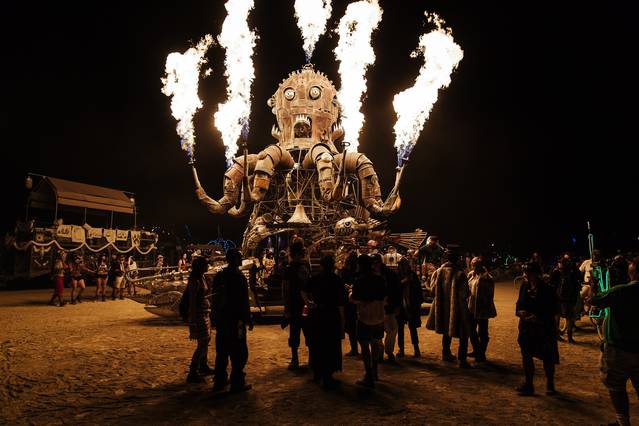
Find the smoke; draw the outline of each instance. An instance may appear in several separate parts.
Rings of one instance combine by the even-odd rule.
[[[365,74],[368,66],[374,63],[375,55],[371,43],[372,32],[376,29],[382,17],[382,10],[376,0],[363,0],[349,4],[344,15],[340,21],[337,31],[339,35],[339,42],[334,51],[336,58],[339,62],[340,86],[338,98],[342,108],[342,123],[345,133],[345,141],[350,142],[349,151],[357,151],[359,135],[364,122],[364,116],[360,111],[362,98],[365,94],[367,89]]]
[[[226,69],[224,74],[227,79],[227,99],[225,103],[219,104],[218,110],[214,115],[214,125],[220,132],[226,149],[225,154],[227,163],[229,166],[238,150],[238,139],[242,136],[245,140],[248,133],[251,104],[251,84],[255,77],[252,57],[257,38],[255,32],[250,29],[247,21],[249,12],[254,8],[254,0],[228,0],[225,5],[227,14],[217,41],[226,51],[225,63]]]
[[[463,57],[463,50],[453,41],[451,28],[443,28],[444,21],[436,15],[425,12],[428,22],[435,24],[436,29],[420,37],[417,49],[412,53],[410,57],[424,56],[424,62],[420,69],[419,74],[413,86],[394,96],[393,104],[397,117],[394,128],[398,165],[402,164],[409,156],[416,143],[433,106],[437,100],[439,88],[447,88],[451,81],[451,75]]]
[[[304,48],[307,64],[311,61],[312,55],[316,44],[322,34],[324,34],[326,27],[326,23],[330,16],[332,11],[331,0],[296,0],[294,6],[297,23],[303,38],[303,50]]]
[[[166,76],[160,80],[163,84],[162,93],[171,98],[171,114],[177,121],[176,131],[180,138],[182,149],[186,151],[190,161],[194,161],[195,135],[193,121],[194,114],[203,106],[198,96],[198,86],[201,66],[207,62],[204,56],[209,48],[213,43],[212,35],[206,35],[195,47],[191,47],[183,54],[176,52],[170,53],[167,57],[165,68]],[[211,69],[205,70],[205,75],[210,75]]]

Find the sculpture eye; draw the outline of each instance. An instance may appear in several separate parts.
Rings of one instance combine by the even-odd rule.
[[[295,92],[294,89],[290,88],[288,88],[284,91],[284,95],[287,100],[293,100],[295,96]]]
[[[313,86],[310,90],[309,94],[311,99],[316,100],[314,99],[318,99],[321,95],[321,90],[319,87],[315,86]]]

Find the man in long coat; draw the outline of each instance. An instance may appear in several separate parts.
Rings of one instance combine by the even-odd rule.
[[[426,328],[442,335],[442,356],[444,361],[451,362],[456,360],[450,349],[452,338],[460,338],[458,353],[459,365],[462,369],[469,367],[467,360],[468,340],[471,328],[470,321],[470,313],[468,307],[468,300],[470,293],[467,277],[460,265],[460,256],[456,247],[448,246],[445,255],[446,261],[432,276],[429,286],[434,298],[426,324]]]

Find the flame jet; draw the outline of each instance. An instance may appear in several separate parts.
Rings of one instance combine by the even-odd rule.
[[[173,116],[177,121],[176,131],[180,137],[182,149],[186,151],[191,163],[194,159],[195,133],[194,134],[193,116],[202,106],[198,93],[199,78],[201,66],[207,62],[205,55],[208,49],[213,43],[213,37],[207,34],[196,46],[189,49],[183,54],[175,52],[168,55],[165,68],[166,76],[160,80],[163,84],[162,93],[171,97],[171,111]],[[211,71],[207,70],[206,75]]]
[[[410,57],[424,56],[424,61],[414,85],[394,97],[393,105],[397,115],[397,119],[394,129],[396,137],[395,144],[399,167],[408,158],[438,97],[439,88],[447,88],[451,81],[451,75],[463,57],[463,51],[453,40],[452,33],[449,28],[443,28],[444,22],[439,16],[425,12],[428,21],[436,25],[436,30],[420,36],[418,49],[412,53]]]
[[[361,112],[361,100],[367,90],[367,85],[365,74],[368,67],[375,62],[375,56],[371,41],[372,33],[377,27],[382,18],[382,10],[376,0],[363,0],[349,4],[344,15],[340,21],[337,31],[339,35],[339,42],[334,51],[336,59],[340,62],[339,71],[341,82],[338,96],[343,109],[343,116],[342,121],[346,139],[350,144],[349,151],[357,151],[360,132],[364,122],[364,116]]]
[[[197,196],[212,213],[239,216],[251,212],[243,246],[247,250],[254,248],[262,238],[282,231],[284,227],[312,230],[326,230],[345,217],[353,217],[365,224],[372,216],[388,216],[399,208],[400,202],[398,194],[392,200],[383,202],[377,174],[372,163],[363,153],[338,151],[337,147],[342,146],[344,131],[340,123],[341,111],[337,90],[325,74],[315,70],[310,63],[301,69],[290,73],[267,102],[277,121],[270,132],[276,142],[255,155],[246,154],[236,158],[224,176],[224,196],[217,202],[204,193],[194,170]]]
[[[305,52],[306,62],[310,62],[317,42],[326,29],[326,23],[330,16],[332,11],[331,0],[296,0],[294,5],[295,15],[303,40],[303,48]]]
[[[237,142],[243,132],[245,137],[248,129],[251,106],[251,88],[255,75],[252,57],[257,38],[255,32],[250,29],[247,21],[249,12],[254,8],[254,0],[228,0],[225,6],[228,13],[223,24],[221,33],[218,37],[219,44],[224,48],[226,53],[225,62],[226,69],[224,74],[227,79],[227,101],[220,105],[214,116],[214,122],[216,127],[221,133],[225,149],[227,165],[231,165],[238,150]]]
[[[250,29],[247,21],[249,12],[254,8],[253,0],[228,0],[225,5],[227,13],[218,41],[226,51],[225,59],[227,83],[227,101],[220,105],[214,116],[215,125],[222,135],[227,163],[230,167],[225,174],[223,185],[224,191],[223,197],[216,201],[208,195],[200,183],[196,168],[192,164],[192,171],[196,187],[196,195],[209,211],[215,214],[243,215],[250,203],[250,191],[248,183],[248,174],[253,172],[257,161],[256,155],[248,155],[245,147],[243,156],[232,158],[238,150],[237,142],[241,134],[247,135],[251,105],[251,87],[254,76],[252,57],[257,37]],[[238,206],[234,206],[241,195],[241,201]]]

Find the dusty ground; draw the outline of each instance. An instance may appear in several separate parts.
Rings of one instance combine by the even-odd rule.
[[[491,324],[490,363],[468,370],[461,370],[440,361],[440,338],[429,331],[420,329],[422,359],[406,359],[398,366],[382,365],[380,373],[381,381],[374,391],[359,388],[353,384],[362,374],[361,361],[349,358],[345,359],[341,390],[325,392],[311,382],[308,372],[291,372],[286,369],[288,359],[287,334],[277,325],[258,325],[249,336],[250,357],[247,372],[254,389],[247,394],[211,396],[210,385],[186,385],[184,379],[194,344],[187,339],[187,327],[148,314],[141,305],[130,300],[102,303],[87,302],[62,308],[46,306],[49,294],[45,291],[0,292],[0,423],[19,424],[205,424],[278,424],[311,423],[340,424],[350,423],[489,424],[568,424],[595,425],[612,421],[613,414],[606,392],[598,377],[598,339],[590,327],[576,335],[579,345],[560,344],[561,360],[557,377],[558,396],[517,397],[513,390],[521,379],[520,357],[516,340],[516,320],[513,314],[515,294],[512,284],[505,283],[498,286],[496,301],[499,315]],[[631,395],[633,417],[639,422],[639,405],[635,396]],[[538,390],[543,391],[544,383],[539,365],[537,379]],[[215,357],[211,346],[210,359]]]

